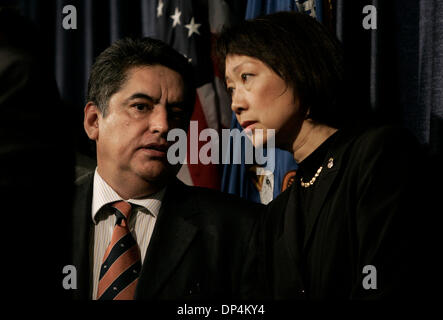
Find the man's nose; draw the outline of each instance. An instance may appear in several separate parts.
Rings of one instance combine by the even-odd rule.
[[[231,107],[232,111],[239,115],[243,111],[247,110],[248,106],[247,105],[246,98],[245,100],[244,93],[240,90],[235,90],[231,97]]]
[[[161,105],[156,105],[153,110],[150,117],[150,124],[149,128],[151,133],[153,133],[161,135],[165,135],[169,131],[168,114],[166,106],[165,107],[162,103]]]

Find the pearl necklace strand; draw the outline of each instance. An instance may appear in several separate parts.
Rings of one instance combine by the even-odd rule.
[[[307,182],[303,182],[303,178],[300,178],[300,182],[302,187],[307,188],[313,185],[317,178],[320,174],[323,168],[323,166],[320,166],[317,171],[313,178],[309,181]],[[334,159],[333,158],[329,158],[327,166],[329,169],[333,167],[334,163]]]
[[[321,172],[323,168],[323,166],[320,166],[313,178],[309,181],[307,182],[303,182],[303,178],[300,179],[301,185],[302,187],[307,188],[314,184],[314,183]]]

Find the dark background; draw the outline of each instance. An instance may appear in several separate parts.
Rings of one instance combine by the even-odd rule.
[[[442,153],[443,139],[442,123],[443,115],[443,8],[440,0],[390,0],[386,1],[335,0],[323,2],[333,8],[329,15],[322,20],[338,37],[344,45],[348,74],[350,79],[347,90],[355,103],[355,109],[372,108],[380,121],[386,123],[397,123],[410,129],[423,144],[428,145],[432,154]],[[147,33],[148,17],[144,8],[150,0],[121,1],[117,0],[7,0],[5,4],[16,7],[24,15],[33,20],[41,31],[39,50],[45,51],[52,69],[47,71],[55,75],[60,94],[64,102],[72,111],[77,130],[76,139],[76,150],[86,155],[93,156],[82,127],[82,114],[85,103],[85,91],[90,67],[95,57],[113,41],[124,36],[142,36]],[[362,26],[363,17],[362,8],[369,3],[377,7],[377,30],[365,30]],[[63,9],[64,5],[74,5],[77,10],[77,30],[67,30],[62,28]],[[231,11],[231,24],[244,18],[247,0],[235,1],[226,1]],[[209,4],[204,0],[194,1],[194,5],[205,10]]]

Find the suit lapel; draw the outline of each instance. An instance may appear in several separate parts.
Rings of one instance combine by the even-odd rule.
[[[146,254],[136,291],[136,299],[152,299],[155,295],[162,287],[172,272],[191,243],[198,229],[186,220],[187,217],[197,212],[196,205],[196,199],[192,199],[192,195],[186,193],[186,187],[180,182],[176,182],[168,186],[149,245]]]
[[[77,184],[74,204],[72,228],[73,232],[72,236],[73,242],[72,252],[73,256],[73,264],[77,270],[77,281],[78,285],[76,290],[73,290],[75,299],[90,299],[90,278],[91,272],[90,249],[91,237],[93,234],[93,225],[91,217],[92,196],[93,186],[93,173],[92,173],[80,179],[82,180]]]

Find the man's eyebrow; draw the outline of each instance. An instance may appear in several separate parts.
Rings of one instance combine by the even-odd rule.
[[[155,104],[159,103],[160,99],[156,99],[144,93],[135,93],[125,100],[126,103],[130,102],[131,100],[140,99],[144,99],[149,101]],[[183,107],[184,101],[175,101],[177,102],[172,102],[167,104],[169,108],[170,107]]]
[[[156,103],[160,100],[159,99],[155,99],[152,97],[144,93],[135,93],[130,96],[130,97],[126,99],[126,102],[128,102],[132,100],[139,99],[144,99],[154,103]]]

